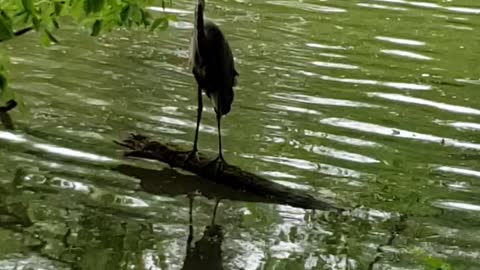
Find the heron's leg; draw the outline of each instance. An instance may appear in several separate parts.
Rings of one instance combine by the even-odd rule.
[[[197,96],[198,101],[197,112],[197,118],[195,135],[194,140],[193,152],[197,152],[198,150],[197,146],[199,130],[203,108],[202,90],[199,85],[198,87],[198,91]]]
[[[216,202],[215,206],[214,207],[213,215],[212,220],[212,225],[216,224],[215,223],[216,214],[217,210],[220,200],[221,199],[217,199]]]
[[[185,162],[193,158],[198,159],[197,153],[198,151],[197,142],[198,144],[199,127],[200,125],[203,108],[202,90],[200,86],[198,86],[197,99],[198,104],[197,107],[197,118],[195,134],[193,146],[193,150],[189,151],[187,156],[185,160]]]
[[[193,238],[193,202],[194,196],[193,194],[189,194],[188,196],[189,200],[189,232],[187,240],[187,254],[191,253],[190,252],[192,242]]]
[[[221,136],[221,127],[220,123],[221,117],[221,113],[216,111],[217,124],[218,134],[218,157],[211,161],[206,165],[209,166],[214,167],[215,173],[217,175],[223,172],[224,166],[226,163],[223,157],[222,151]]]
[[[223,157],[222,151],[221,134],[221,123],[220,125],[221,119],[221,114],[220,112],[216,112],[217,125],[218,135],[218,145],[219,153],[218,158],[223,162],[225,161]]]

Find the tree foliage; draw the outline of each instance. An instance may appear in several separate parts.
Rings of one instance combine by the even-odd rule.
[[[47,46],[59,42],[54,32],[61,27],[61,17],[69,17],[75,24],[90,28],[90,35],[95,36],[99,35],[103,31],[109,31],[115,28],[124,27],[149,27],[151,31],[158,29],[165,29],[168,25],[168,20],[173,17],[165,16],[154,19],[145,7],[152,4],[153,0],[0,0],[0,42],[3,42],[31,31],[35,31],[39,33],[41,45]],[[7,70],[5,67],[9,59],[0,51],[0,99],[3,103],[13,98],[13,93],[8,91],[7,80]],[[161,0],[162,7],[165,7],[167,0]]]

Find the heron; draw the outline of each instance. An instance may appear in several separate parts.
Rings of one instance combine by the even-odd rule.
[[[202,94],[204,91],[208,98],[212,101],[216,116],[218,137],[218,157],[212,161],[217,163],[217,169],[221,169],[225,163],[222,152],[221,127],[221,118],[230,112],[234,96],[233,87],[236,86],[236,77],[240,75],[235,68],[233,55],[228,42],[221,30],[215,23],[205,20],[203,16],[205,5],[205,0],[197,0],[195,11],[194,26],[190,47],[190,65],[197,84],[197,117],[195,134],[193,148],[187,157],[189,159],[196,155],[198,150],[197,146],[199,129],[203,108]]]

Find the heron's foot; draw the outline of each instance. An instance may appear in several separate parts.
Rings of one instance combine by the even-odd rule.
[[[199,190],[195,190],[195,191],[187,193],[186,195],[186,199],[187,198],[190,200],[192,200],[196,197],[202,195],[202,194]]]
[[[198,150],[194,149],[190,150],[192,151],[186,151],[185,153],[187,154],[183,162],[184,166],[187,162],[194,160],[192,161],[199,161]]]
[[[225,166],[228,165],[221,155],[218,156],[218,157],[211,161],[206,165],[206,167],[211,168],[214,172],[215,176],[217,176],[223,174]]]

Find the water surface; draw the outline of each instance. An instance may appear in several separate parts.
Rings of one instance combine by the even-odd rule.
[[[187,65],[193,8],[192,1],[175,1],[169,12],[178,16],[166,32],[117,31],[92,39],[86,31],[66,26],[58,34],[60,44],[47,49],[41,47],[35,34],[25,35],[3,45],[11,56],[11,87],[24,99],[26,110],[11,113],[16,125],[14,131],[0,127],[0,269],[169,269],[286,269],[450,269],[480,269],[480,253],[480,70],[477,57],[479,44],[480,6],[473,1],[440,1],[424,2],[400,0],[329,1],[208,1],[207,16],[221,25],[233,49],[240,75],[232,111],[221,121],[226,161],[282,184],[307,191],[354,210],[347,215],[337,216],[276,204],[260,203],[220,188],[194,176],[173,170],[159,163],[122,158],[123,149],[111,142],[135,132],[190,148],[195,126],[196,104],[195,83]],[[187,257],[189,202],[186,194],[200,188],[232,199],[221,201],[216,219],[217,226],[210,226],[215,199],[196,196],[193,203],[193,242],[197,242],[196,249]],[[217,145],[215,117],[210,102],[205,102],[199,145],[201,151],[215,156]],[[207,258],[210,265],[200,268],[199,254]],[[216,236],[216,241],[207,241],[208,236]]]

